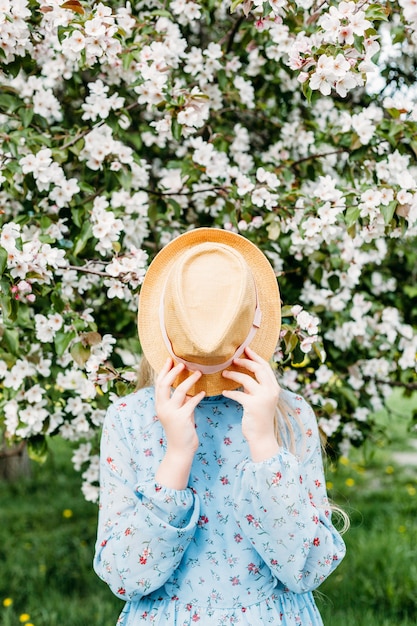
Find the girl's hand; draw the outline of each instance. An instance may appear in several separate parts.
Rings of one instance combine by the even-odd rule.
[[[201,376],[201,372],[195,371],[172,392],[172,386],[175,380],[185,367],[182,363],[173,367],[173,360],[169,358],[159,374],[155,386],[155,395],[156,413],[165,431],[167,442],[167,448],[183,455],[194,455],[198,447],[198,439],[195,426],[194,415],[194,410],[206,393],[201,392],[194,396],[187,396],[188,392]]]
[[[268,362],[255,353],[251,348],[245,348],[246,358],[235,359],[233,363],[255,374],[255,379],[248,374],[225,370],[222,375],[240,384],[244,391],[229,390],[223,391],[223,395],[243,405],[242,432],[249,445],[253,462],[257,462],[265,460],[274,456],[279,452],[279,445],[276,438],[275,429],[275,419],[277,403],[279,398],[280,388],[274,373]]]

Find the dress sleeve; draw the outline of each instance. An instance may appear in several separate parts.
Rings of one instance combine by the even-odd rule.
[[[163,586],[178,566],[195,532],[199,515],[199,502],[196,496],[190,489],[180,490],[169,489],[153,482],[138,482],[138,475],[119,412],[111,406],[105,420],[101,441],[100,464],[100,502],[97,538],[94,561],[94,570],[101,579],[107,583],[115,595],[125,600],[138,599]]]
[[[241,465],[234,496],[236,519],[242,531],[250,541],[274,575],[286,588],[297,593],[303,593],[315,589],[337,566],[345,555],[345,545],[340,535],[333,526],[326,491],[319,435],[314,413],[306,402],[302,401],[303,420],[305,428],[305,453],[298,458],[283,448],[276,457],[257,464],[246,459]]]

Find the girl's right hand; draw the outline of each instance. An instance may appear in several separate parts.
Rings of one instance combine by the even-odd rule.
[[[194,410],[205,395],[204,391],[192,396],[186,395],[202,374],[198,371],[194,372],[172,392],[172,386],[175,380],[185,367],[182,363],[173,367],[173,360],[169,357],[157,378],[155,388],[155,394],[156,414],[165,431],[167,443],[167,455],[181,459],[193,459],[199,444],[194,417]]]

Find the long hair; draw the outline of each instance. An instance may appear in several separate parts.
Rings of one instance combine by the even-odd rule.
[[[291,453],[296,454],[296,440],[294,427],[296,426],[302,434],[303,440],[303,445],[305,445],[305,434],[304,427],[301,420],[294,412],[280,393],[275,413],[275,435],[279,445],[284,447]],[[349,529],[350,523],[349,517],[343,509],[334,503],[327,497],[327,506],[320,505],[319,508],[326,508],[330,509],[337,519],[340,533],[343,534]],[[325,443],[319,431],[322,456],[324,464],[326,458]],[[302,454],[298,452],[298,456],[302,456]]]

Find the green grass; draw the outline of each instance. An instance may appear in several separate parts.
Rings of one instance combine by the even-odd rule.
[[[329,494],[349,515],[352,525],[345,537],[348,555],[332,576],[320,588],[316,598],[326,626],[409,626],[417,624],[417,450],[410,445],[410,434],[407,429],[411,410],[416,404],[415,400],[405,401],[396,394],[390,404],[394,410],[392,414],[382,413],[377,416],[380,423],[388,427],[390,437],[389,442],[373,447],[372,452],[364,450],[353,455],[335,470],[328,469]],[[393,461],[395,451],[415,450],[416,466],[404,466]]]
[[[350,464],[341,470],[335,482],[341,483],[344,475],[346,483],[337,490],[331,490],[331,495],[345,508],[351,519],[351,528],[345,536],[348,555],[333,575],[321,586],[318,601],[325,624],[330,626],[379,625],[385,623],[391,626],[417,624],[417,549],[415,539],[417,535],[417,508],[416,483],[409,470],[389,465],[385,467],[376,464],[364,474]]]
[[[91,567],[96,531],[97,507],[83,500],[80,490],[80,478],[70,465],[71,450],[69,444],[56,439],[53,443],[53,454],[43,466],[34,465],[32,478],[13,484],[0,483],[0,626],[17,626],[23,623],[39,626],[115,626],[118,615],[123,605],[95,575]],[[388,423],[392,437],[389,445],[380,445],[356,454],[337,469],[328,468],[327,475],[332,499],[344,508],[351,518],[351,528],[345,536],[348,552],[345,560],[315,594],[326,626],[414,626],[417,622],[417,467],[405,467],[394,463],[392,451],[409,449],[406,416],[410,409],[409,404],[397,398],[393,404],[398,412],[391,416],[381,413],[378,417],[381,423]],[[12,600],[11,606],[3,606],[6,599]]]
[[[80,491],[80,476],[71,468],[71,450],[69,444],[55,439],[52,446],[53,453],[44,466],[33,465],[33,477],[14,484],[0,483],[0,626],[15,626],[22,623],[19,618],[26,613],[30,616],[29,623],[35,626],[113,626],[123,605],[96,576],[92,570],[92,561],[97,519],[97,506],[84,501]],[[12,599],[12,605],[4,606],[5,599]]]

